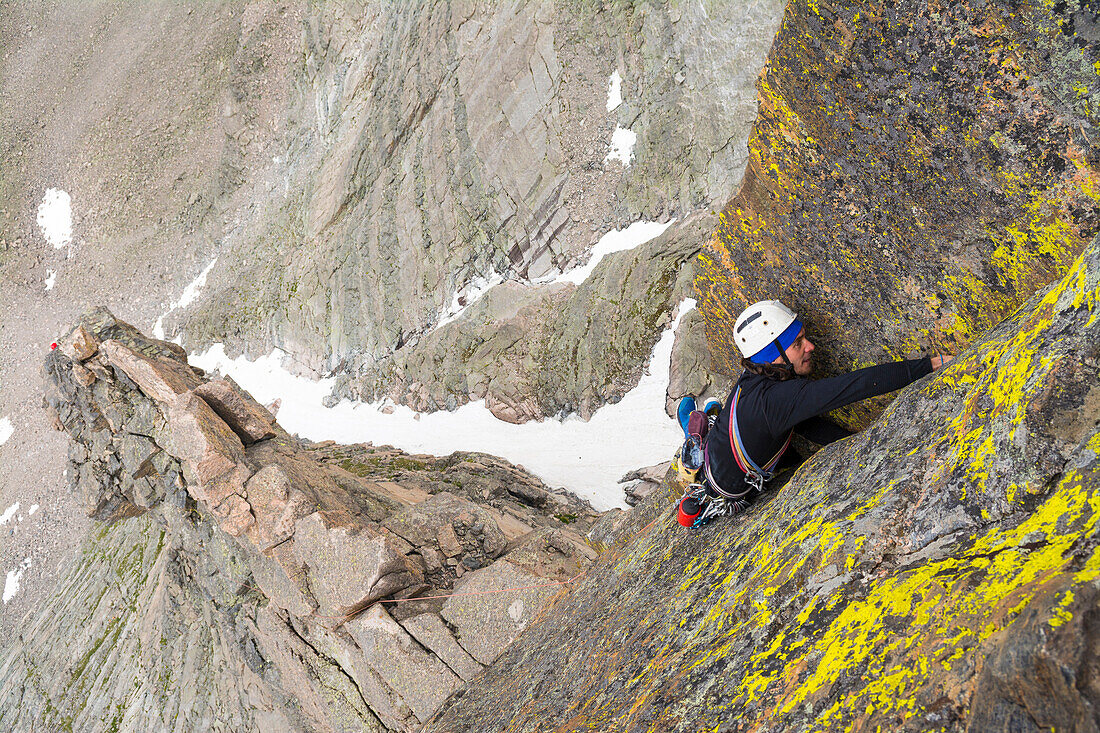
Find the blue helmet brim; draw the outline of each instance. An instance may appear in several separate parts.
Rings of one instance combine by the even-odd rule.
[[[795,319],[780,335],[777,339],[784,350],[792,345],[804,327],[800,320]],[[769,344],[750,358],[750,361],[759,364],[765,364],[772,363],[782,355],[773,342]]]

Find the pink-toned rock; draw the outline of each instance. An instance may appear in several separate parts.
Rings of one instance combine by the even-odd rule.
[[[90,386],[96,379],[96,375],[77,361],[74,361],[72,365],[72,373],[75,380],[84,386]]]
[[[298,521],[294,536],[295,555],[307,568],[309,584],[325,613],[331,615],[352,613],[379,599],[423,583],[423,570],[419,563],[401,553],[394,542],[370,527],[331,526],[324,512],[317,512]]]
[[[242,440],[246,444],[272,437],[276,434],[273,428],[274,419],[270,412],[256,401],[229,377],[222,377],[202,384],[195,389],[195,393],[202,397]]]
[[[478,663],[490,665],[534,618],[547,600],[557,592],[558,588],[547,585],[545,579],[520,569],[505,560],[500,560],[485,568],[465,574],[463,582],[455,585],[456,594],[444,602],[441,615],[456,631],[459,643]],[[516,589],[505,593],[499,592],[506,589]]]
[[[437,656],[421,647],[399,623],[381,606],[376,606],[344,624],[362,654],[353,656],[354,677],[369,675],[367,668],[386,683],[422,724],[427,722],[462,682]]]
[[[262,551],[284,541],[293,535],[297,521],[315,511],[316,504],[302,492],[293,487],[291,479],[279,465],[268,465],[251,477],[246,484],[246,495],[257,521],[249,537]]]
[[[153,358],[137,352],[115,340],[108,340],[99,345],[110,364],[121,371],[140,388],[145,395],[163,404],[171,403],[177,396],[188,392],[200,384],[200,380],[188,366],[172,359],[164,358]]]
[[[479,674],[484,667],[477,662],[458,644],[453,635],[439,616],[433,613],[425,613],[404,620],[400,623],[410,635],[426,648],[431,650],[465,681],[469,682]]]
[[[214,510],[214,514],[219,517],[219,527],[231,536],[238,537],[244,534],[246,530],[254,524],[255,520],[248,502],[236,494],[232,494],[228,497]]]
[[[382,481],[378,482],[374,482],[370,485],[381,493],[394,499],[404,505],[408,506],[421,503],[429,499],[432,495],[427,492],[412,486],[406,486],[390,481]]]
[[[496,394],[490,390],[485,396],[485,406],[494,416],[503,421],[515,424],[519,424],[541,416],[541,411],[536,400],[532,397],[521,399],[514,399],[510,396]]]
[[[78,326],[58,342],[60,350],[71,359],[77,362],[86,360],[95,354],[99,347],[99,340],[82,326]]]
[[[437,530],[437,540],[440,548],[447,557],[455,557],[463,554],[464,549],[457,537],[451,524],[444,524]]]
[[[497,557],[505,550],[508,541],[500,529],[493,514],[466,499],[447,492],[440,492],[419,503],[390,516],[383,521],[383,526],[416,547],[437,546],[448,557],[460,556],[477,544],[488,557]],[[467,531],[464,540],[459,540],[455,528],[462,528]]]
[[[163,447],[171,455],[182,461],[188,477],[188,490],[196,500],[202,501],[212,508],[217,506],[231,494],[245,495],[244,484],[251,474],[244,461],[244,447],[237,435],[218,417],[205,401],[193,394],[188,393],[178,396],[167,405],[168,434]]]

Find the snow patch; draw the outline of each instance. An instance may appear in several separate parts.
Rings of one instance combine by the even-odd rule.
[[[559,275],[537,281],[540,284],[555,282],[571,282],[579,286],[588,278],[602,259],[611,253],[635,248],[662,234],[676,219],[672,219],[666,223],[638,221],[621,230],[615,229],[603,235],[593,248],[589,260],[585,265],[577,267]]]
[[[72,218],[71,199],[68,193],[60,189],[51,188],[46,190],[37,212],[37,222],[47,242],[57,250],[69,246],[71,256],[72,228]]]
[[[165,340],[165,333],[163,327],[163,319],[176,309],[185,308],[197,299],[201,291],[205,287],[208,276],[219,259],[215,257],[184,290],[178,299],[170,304],[168,309],[162,316],[158,317],[153,327],[153,333],[154,337],[161,340]]]
[[[666,415],[664,409],[675,330],[686,313],[696,307],[694,299],[683,300],[673,322],[656,343],[647,368],[638,385],[615,404],[604,405],[586,422],[575,416],[516,425],[496,419],[482,401],[469,403],[452,412],[418,413],[403,405],[394,406],[391,415],[381,412],[386,402],[370,404],[344,400],[329,409],[321,404],[334,385],[335,378],[312,380],[294,375],[282,367],[284,355],[278,349],[251,362],[243,357],[228,359],[222,344],[215,344],[204,353],[190,356],[189,362],[211,373],[217,370],[229,375],[264,405],[280,397],[279,423],[287,430],[313,441],[332,440],[342,443],[370,442],[394,446],[407,451],[444,455],[457,451],[478,451],[496,455],[526,468],[552,487],[563,487],[590,501],[599,511],[626,506],[619,480],[626,472],[665,461],[682,441],[682,432],[677,422]]]
[[[0,525],[7,524],[17,513],[20,507],[20,502],[16,502],[7,508],[0,517]]]
[[[459,318],[463,312],[486,294],[492,287],[503,282],[505,278],[494,270],[484,277],[476,277],[461,290],[454,295],[451,304],[442,314],[435,328],[441,327]]]
[[[217,261],[215,257],[190,284],[186,287],[178,300],[172,304],[171,309],[182,308],[186,307],[196,300],[201,290],[205,287],[207,278]]]
[[[611,112],[622,104],[621,85],[622,79],[618,70],[614,70],[609,79],[609,86],[608,97],[606,105],[607,112]]]
[[[605,159],[607,162],[618,160],[625,167],[629,167],[633,159],[633,149],[637,141],[637,134],[628,129],[617,126],[613,134],[609,152]]]
[[[14,434],[14,428],[10,418],[5,417],[0,419],[0,445],[2,445]]]
[[[31,516],[40,508],[38,504],[32,504],[28,511],[28,516]]]
[[[55,284],[57,272],[51,269],[46,269],[47,276],[45,282],[45,288],[47,291],[52,290]]]
[[[24,573],[31,566],[31,558],[25,558],[20,564],[18,568],[7,573],[5,585],[3,593],[2,600],[5,605],[16,595],[19,590],[20,582]]]

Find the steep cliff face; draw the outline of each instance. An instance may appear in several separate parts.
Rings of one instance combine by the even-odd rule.
[[[723,210],[720,225],[705,254],[698,286],[716,361],[731,373],[738,360],[731,326],[745,303],[776,296],[805,315],[814,335],[829,345],[821,361],[826,371],[874,362],[935,344],[953,351],[965,346],[1042,287],[1059,277],[1100,227],[1096,114],[1100,91],[1095,7],[1088,3],[794,3],[790,5],[759,85],[760,114],[750,142],[750,164],[740,192]]]
[[[602,560],[472,687],[454,698],[429,730],[444,731],[952,730],[1095,730],[1100,712],[1100,683],[1096,663],[1100,626],[1100,461],[1100,241],[1094,241],[1062,280],[1027,304],[948,367],[906,389],[870,429],[818,453],[779,490],[744,514],[690,533],[677,525],[666,496],[656,496],[644,510],[657,521]]]
[[[500,418],[516,423],[562,412],[578,414],[585,419],[606,402],[615,400],[637,384],[652,348],[654,335],[661,331],[680,302],[691,295],[695,268],[691,263],[717,220],[710,214],[697,214],[673,225],[665,233],[631,251],[613,253],[579,286],[567,282],[538,288],[515,282],[502,283],[472,305],[462,318],[426,333],[415,349],[401,349],[372,367],[364,377],[348,377],[348,393],[370,401],[385,396],[419,410],[451,409],[472,400],[484,399],[488,408]],[[689,392],[701,395],[716,378],[711,376],[708,350],[704,343],[694,343],[686,349],[697,359],[668,388],[673,399]],[[701,334],[701,328],[682,325],[679,332]],[[689,375],[699,383],[686,384]]]
[[[564,300],[554,288],[533,288],[531,281],[583,263],[599,235],[639,217],[664,220],[714,208],[740,180],[746,156],[744,146],[755,108],[752,77],[771,41],[780,6],[769,2],[752,15],[692,3],[628,6],[540,1],[515,4],[365,3],[315,5],[308,17],[304,66],[275,177],[279,185],[226,241],[225,259],[241,268],[231,277],[211,276],[216,294],[194,311],[167,319],[189,348],[216,340],[257,351],[279,344],[307,369],[343,374],[339,395],[372,399],[386,395],[421,409],[445,409],[488,394],[505,414],[524,419],[598,405],[629,387],[617,361],[577,356],[606,350],[643,359],[657,338],[652,325],[670,312],[668,270],[683,262],[679,256],[613,259],[632,273],[626,288],[606,278],[592,286],[604,321],[623,323],[622,334],[577,326],[591,313],[591,297]],[[563,312],[566,322],[538,334],[533,328],[509,356],[491,347],[511,331],[497,319],[464,318],[471,339],[487,345],[476,368],[440,359],[433,329],[451,303],[477,281],[502,277],[536,310]],[[607,158],[608,146],[618,127],[638,136],[629,167]],[[613,72],[622,78],[624,103],[608,112],[608,84]],[[534,363],[535,380],[517,381],[512,359]],[[698,236],[698,225],[679,230],[682,241]],[[636,382],[641,362],[625,367]],[[655,281],[663,292],[647,292]]]
[[[217,727],[264,730],[414,730],[433,716],[447,696],[477,676],[528,625],[548,598],[596,557],[581,536],[597,518],[588,505],[562,492],[551,491],[524,471],[491,456],[457,453],[443,460],[372,446],[301,445],[230,379],[209,379],[186,364],[179,346],[148,338],[102,309],[89,314],[48,358],[49,405],[74,440],[70,451],[72,486],[90,516],[105,523],[66,566],[52,600],[31,614],[0,658],[0,724],[6,729],[135,730]]]
[[[33,291],[51,276],[77,305],[58,317],[58,331],[94,301],[145,327],[156,321],[193,351],[220,340],[233,353],[265,354],[276,345],[296,355],[296,369],[343,376],[341,397],[393,397],[427,409],[445,409],[483,391],[459,366],[440,375],[418,367],[436,358],[435,344],[418,349],[451,304],[480,279],[502,276],[518,287],[581,263],[602,234],[639,218],[664,221],[713,211],[741,181],[756,104],[753,82],[779,21],[783,5],[775,0],[744,7],[698,2],[611,3],[532,0],[509,4],[469,2],[286,2],[208,3],[199,8],[163,2],[119,6],[12,1],[3,6],[0,213],[4,280]],[[592,289],[605,320],[624,324],[608,332],[580,327],[591,298],[562,301],[551,287],[527,293],[543,311],[575,306],[565,325],[525,344],[521,359],[545,363],[551,353],[558,368],[529,385],[514,378],[513,365],[492,352],[480,367],[503,411],[525,420],[619,398],[642,367],[574,356],[588,351],[645,356],[659,334],[639,334],[672,310],[646,284],[666,280],[678,257],[633,260],[623,255],[612,269],[630,267],[631,282]],[[45,190],[56,187],[72,194],[75,257],[43,249],[34,214]],[[468,321],[466,330],[487,343],[497,337],[498,319]],[[625,161],[607,157],[617,130],[637,139]],[[206,287],[197,303],[179,305],[185,286],[204,271]],[[136,274],[122,289],[104,285],[103,274],[127,270]],[[623,101],[608,111],[613,73]],[[683,241],[698,234],[691,225],[678,233]]]

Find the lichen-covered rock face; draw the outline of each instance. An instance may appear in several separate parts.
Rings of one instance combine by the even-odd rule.
[[[689,533],[678,525],[664,495],[650,499],[639,508],[661,511],[652,527],[605,556],[569,597],[561,599],[464,694],[455,696],[429,730],[450,732],[500,730],[746,731],[751,730],[1094,730],[1100,706],[1096,669],[1100,587],[1100,246],[1097,239],[1054,286],[1037,296],[952,364],[906,389],[870,429],[816,453],[781,489],[743,514]]]
[[[98,308],[61,341],[82,348],[51,351],[46,361],[47,405],[74,440],[69,473],[91,516],[110,523],[90,539],[62,575],[55,598],[33,613],[24,634],[0,653],[0,729],[150,730],[223,726],[237,730],[416,730],[438,710],[447,696],[476,676],[538,612],[549,596],[596,558],[582,537],[598,517],[587,504],[496,458],[478,454],[413,457],[387,447],[300,444],[231,379],[207,379],[174,344],[150,338]],[[486,605],[474,614],[465,606],[445,607],[446,600],[465,583],[512,591],[519,605]],[[542,589],[534,593],[492,581],[499,578]],[[454,631],[442,619],[458,618]]]
[[[935,345],[956,353],[1041,288],[1058,278],[1100,227],[1097,108],[1100,99],[1096,15],[1089,3],[977,2],[938,5],[906,0],[881,4],[854,1],[829,4],[800,0],[791,3],[759,84],[760,113],[750,143],[750,164],[740,191],[723,210],[719,227],[703,256],[703,276],[697,282],[716,365],[732,374],[740,357],[734,346],[733,323],[740,309],[757,299],[780,298],[803,315],[819,345],[819,362],[828,371],[879,361]]]

